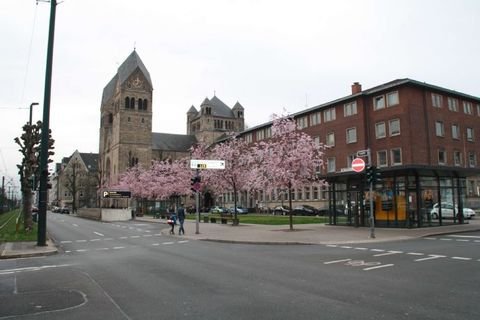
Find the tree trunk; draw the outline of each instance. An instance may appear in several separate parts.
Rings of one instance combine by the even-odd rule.
[[[293,223],[292,210],[293,212],[292,203],[292,186],[290,182],[289,182],[288,186],[289,198],[289,208],[290,206],[289,216],[290,230],[293,231]]]
[[[23,201],[23,207],[24,229],[28,231],[33,229],[32,208],[32,192],[30,188],[28,188],[23,191],[22,195]]]

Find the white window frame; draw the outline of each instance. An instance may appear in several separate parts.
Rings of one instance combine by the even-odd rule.
[[[466,130],[466,137],[467,141],[473,142],[474,140],[474,129],[472,128],[467,127]]]
[[[443,121],[436,121],[435,124],[435,133],[437,137],[444,137],[445,135],[444,125]],[[440,131],[442,132],[439,132]]]
[[[323,111],[324,118],[324,122],[328,122],[336,120],[336,108],[334,107]]]
[[[390,152],[391,157],[390,158],[390,162],[392,166],[401,165],[402,165],[402,149],[400,148],[393,148],[395,149],[391,149]],[[395,152],[399,152],[400,162],[395,162]]]
[[[387,107],[391,107],[399,104],[399,95],[398,91],[395,91],[387,93],[386,97]],[[391,100],[391,97],[394,97],[393,100]]]
[[[432,100],[432,106],[436,108],[441,108],[443,103],[443,96],[439,94],[433,93],[431,94]]]
[[[314,136],[313,139],[316,146],[319,146],[321,143],[320,136]]]
[[[347,144],[356,143],[357,141],[357,132],[356,127],[351,127],[353,128],[347,128],[346,131],[346,142]]]
[[[259,129],[256,133],[256,141],[260,141],[264,139],[265,139],[265,132],[262,128],[260,131]]]
[[[454,165],[457,166],[462,166],[462,152],[455,150],[453,153],[453,157]]]
[[[344,104],[344,117],[347,117],[352,116],[357,114],[357,105],[356,101],[352,101],[352,102]]]
[[[389,120],[389,136],[396,136],[400,135],[401,132],[400,119],[396,118],[398,119],[393,119]],[[396,123],[394,122],[398,122],[398,132],[396,131],[394,132],[392,128],[392,123]]]
[[[477,106],[477,116],[479,116],[480,118],[480,104],[477,104],[476,108]]]
[[[327,172],[329,173],[336,172],[336,161],[335,157],[329,157],[327,160]]]
[[[316,112],[310,115],[310,126],[318,125],[321,124],[321,112]]]
[[[377,139],[385,138],[386,136],[386,124],[383,120],[382,122],[377,122],[375,125],[375,134]],[[383,134],[381,134],[379,127],[380,127],[383,126]]]
[[[451,111],[458,112],[458,100],[456,98],[448,97],[448,109]]]
[[[387,150],[380,150],[378,151],[377,152],[377,163],[378,167],[388,167],[388,154]],[[381,155],[383,155],[385,161],[383,162],[382,163]]]
[[[382,109],[384,109],[386,104],[385,101],[385,96],[383,95],[378,95],[380,96],[375,96],[373,99],[373,105],[374,111]]]
[[[460,138],[460,126],[457,124],[452,124],[451,132],[452,136],[452,139],[459,140]]]
[[[438,164],[441,165],[446,165],[447,163],[447,153],[445,149],[438,149],[437,156],[438,154]],[[443,158],[442,160],[441,158],[441,154]]]
[[[471,102],[463,101],[463,105],[464,113],[470,115],[474,114],[473,113],[473,107]]]
[[[477,164],[476,153],[471,151],[468,154],[468,163],[470,168],[472,168],[476,167]]]
[[[297,128],[300,130],[308,127],[308,117],[306,116],[302,116],[304,117],[297,118],[296,123],[297,121]]]
[[[335,133],[333,132],[329,132],[328,134],[327,132],[326,139],[326,146],[333,147],[335,146]],[[330,138],[331,136],[333,141],[330,141]]]
[[[252,143],[253,140],[252,133],[249,133],[245,135],[244,138],[247,143]]]

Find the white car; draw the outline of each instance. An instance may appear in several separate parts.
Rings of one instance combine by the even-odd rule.
[[[441,204],[441,210],[442,218],[454,218],[454,212],[456,213],[458,212],[458,208],[457,206],[453,206],[453,204],[451,203],[446,202]],[[463,210],[463,215],[464,219],[470,219],[474,217],[475,215],[475,211],[469,208],[464,207]],[[440,204],[436,203],[430,213],[430,214],[433,219],[438,219],[439,217],[439,205]]]

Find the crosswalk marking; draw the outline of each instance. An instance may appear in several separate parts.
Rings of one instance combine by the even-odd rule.
[[[387,251],[389,252],[373,255],[376,257],[385,256],[389,255],[400,254],[404,252],[401,251]]]
[[[390,267],[395,265],[393,264],[387,264],[383,265],[375,266],[362,269],[365,271],[368,271],[381,268]]]
[[[430,260],[441,258],[445,258],[447,256],[441,255],[429,255],[428,257],[417,259],[413,261],[418,262]]]

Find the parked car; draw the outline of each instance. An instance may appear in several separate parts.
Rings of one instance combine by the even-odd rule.
[[[276,215],[285,215],[289,214],[290,210],[290,207],[286,206],[278,206],[273,209],[273,214]]]
[[[59,213],[64,214],[69,214],[70,212],[70,211],[68,207],[65,207],[61,208]]]
[[[320,212],[318,209],[308,205],[301,205],[296,207],[295,207],[292,212],[293,215],[316,216],[317,214],[318,216]]]
[[[453,203],[445,202],[441,204],[441,210],[442,218],[454,218],[454,213],[458,213],[458,207],[456,206],[454,207]],[[474,217],[475,215],[475,211],[469,208],[464,207],[463,210],[463,217],[466,219],[470,219]],[[439,205],[440,204],[436,203],[431,211],[430,214],[433,219],[438,219],[440,214]]]
[[[224,213],[228,213],[228,210],[226,208],[218,206],[217,206],[210,208],[210,213],[216,213],[220,214]]]
[[[248,213],[248,209],[245,208],[240,206],[237,206],[237,214],[246,214]],[[235,209],[234,207],[230,207],[229,210],[230,213],[234,214]]]

